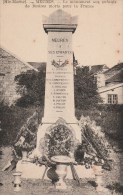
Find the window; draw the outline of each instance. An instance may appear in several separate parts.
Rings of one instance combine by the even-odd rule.
[[[117,104],[118,102],[118,95],[116,94],[108,94],[108,104]]]

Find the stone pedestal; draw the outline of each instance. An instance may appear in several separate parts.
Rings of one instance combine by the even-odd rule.
[[[28,152],[24,150],[22,150],[22,161],[25,162],[26,162],[28,157],[26,156],[28,156]]]
[[[67,156],[63,156],[61,155],[59,156],[54,156],[51,158],[55,163],[56,161],[56,172],[58,176],[59,180],[60,181],[56,182],[56,189],[60,189],[65,190],[68,188],[64,180],[67,174],[67,169],[68,165],[74,161],[75,160]]]
[[[59,180],[56,184],[56,189],[67,189],[67,186],[64,180],[67,174],[67,165],[63,164],[58,164],[56,170],[56,172],[58,176]]]
[[[21,189],[21,172],[15,172],[14,174],[13,172],[14,180],[14,190],[15,192],[19,192]]]
[[[102,166],[93,165],[93,168],[92,166],[95,176],[95,181],[97,185],[96,190],[98,192],[103,192],[104,191],[103,180],[103,173]]]

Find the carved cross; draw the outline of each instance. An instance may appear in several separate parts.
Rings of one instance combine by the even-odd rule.
[[[59,59],[57,62],[58,62],[60,67],[61,64],[59,63],[63,62]]]

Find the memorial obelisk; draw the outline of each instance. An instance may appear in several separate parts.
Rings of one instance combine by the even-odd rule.
[[[77,27],[77,17],[72,17],[67,13],[61,10],[57,10],[48,17],[45,17],[43,23],[43,27],[48,36],[48,47],[47,64],[46,71],[45,94],[44,116],[42,119],[42,123],[39,127],[37,135],[37,145],[36,149],[40,150],[39,149],[40,140],[44,137],[47,130],[52,125],[56,123],[61,119],[61,124],[63,119],[68,126],[68,127],[72,128],[75,134],[76,139],[81,143],[81,132],[78,123],[77,119],[75,117],[74,93],[74,80],[73,61],[72,38],[72,36],[75,31]]]

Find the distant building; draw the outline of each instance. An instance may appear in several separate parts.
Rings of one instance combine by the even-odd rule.
[[[123,104],[123,63],[119,63],[121,64],[118,64],[111,68],[105,72],[104,71],[105,81],[105,85],[99,88],[98,87],[98,91],[103,101],[103,103],[108,104]]]
[[[105,86],[105,73],[104,75],[105,71],[109,70],[109,68],[104,64],[102,65],[97,65],[89,66],[91,76],[93,76],[94,81],[97,85],[98,88]]]
[[[119,63],[121,64],[118,64],[114,66],[107,71],[105,72],[106,84],[106,85],[112,83],[116,84],[117,83],[122,83],[123,81],[123,63]]]
[[[9,105],[14,104],[15,100],[19,98],[20,96],[16,93],[16,89],[15,76],[19,75],[20,73],[25,72],[28,70],[35,69],[33,70],[38,71],[37,69],[33,67],[29,64],[25,62],[24,62],[14,55],[2,48],[0,48],[0,102],[3,101],[7,104]]]
[[[98,89],[98,91],[102,99],[104,104],[123,104],[123,83],[117,83],[119,84],[114,84],[105,86]]]

